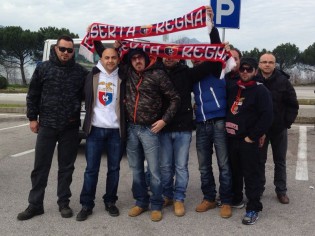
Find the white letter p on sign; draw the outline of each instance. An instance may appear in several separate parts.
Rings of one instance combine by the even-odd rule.
[[[221,24],[222,20],[221,18],[222,16],[226,16],[231,15],[234,11],[235,7],[233,2],[231,1],[233,0],[217,0],[217,5],[216,10],[217,8],[216,15],[216,22],[217,24]],[[229,8],[227,10],[223,10],[222,6],[224,5],[228,5]]]

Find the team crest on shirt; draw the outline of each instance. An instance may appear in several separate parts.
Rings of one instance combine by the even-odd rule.
[[[105,106],[110,105],[108,104],[112,103],[113,99],[113,90],[112,86],[114,86],[114,84],[110,82],[109,83],[105,83],[105,90],[99,90],[98,94],[98,98],[101,104],[103,104]]]
[[[231,110],[230,110],[233,115],[235,115],[239,113],[239,109],[241,105],[242,106],[245,99],[246,98],[240,98],[235,101],[234,102],[231,108]]]

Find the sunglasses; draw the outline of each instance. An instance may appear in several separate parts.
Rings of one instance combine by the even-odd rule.
[[[253,67],[240,67],[239,70],[242,74],[243,72],[247,71],[247,73],[251,73],[255,70],[254,69]]]
[[[138,54],[131,57],[132,62],[133,61],[136,61],[137,59],[140,60],[143,58],[144,58],[144,56],[140,54]]]
[[[69,53],[73,53],[74,49],[73,48],[69,48],[63,47],[58,46],[59,51],[64,53],[65,52],[67,51]]]

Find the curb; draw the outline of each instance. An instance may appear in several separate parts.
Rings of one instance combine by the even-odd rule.
[[[305,124],[314,124],[315,126],[315,117],[304,117],[298,116],[295,121],[294,123]]]
[[[26,114],[26,107],[2,107],[4,108],[0,108],[0,113],[19,113]]]

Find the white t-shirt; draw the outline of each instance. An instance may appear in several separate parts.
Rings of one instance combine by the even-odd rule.
[[[118,68],[110,74],[108,74],[99,61],[97,66],[101,71],[99,76],[99,80],[97,92],[97,97],[96,99],[92,117],[92,125],[96,127],[103,128],[119,128],[119,122],[115,111],[117,106],[119,106],[119,101],[117,96],[118,84]]]

